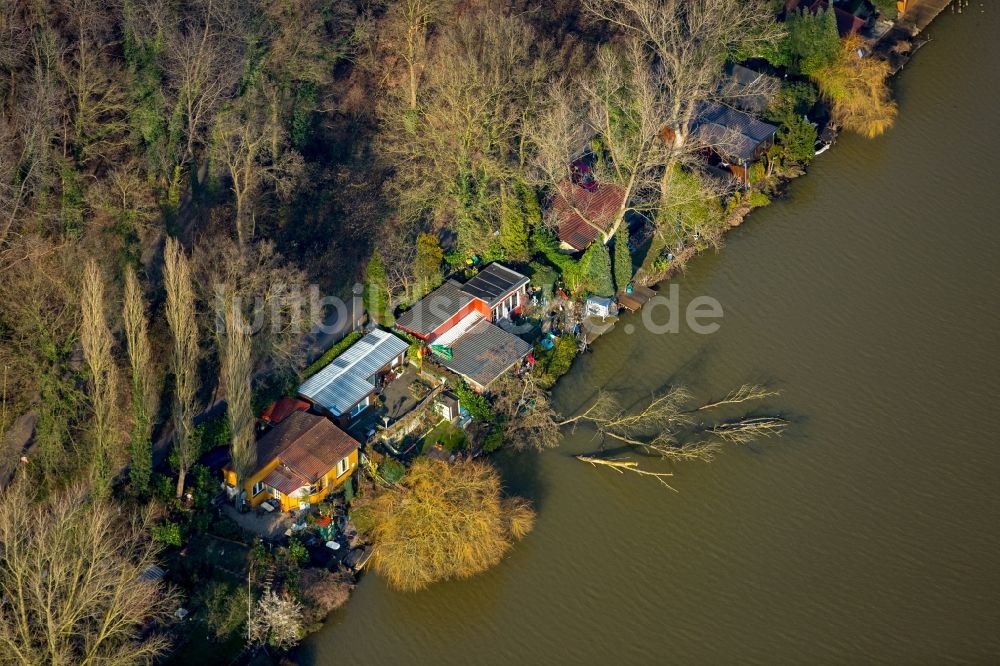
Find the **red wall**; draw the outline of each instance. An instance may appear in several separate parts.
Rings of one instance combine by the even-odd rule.
[[[487,319],[491,319],[491,312],[486,302],[475,297],[471,302],[467,304],[438,327],[427,338],[432,339],[444,333],[453,327],[466,316],[476,310]]]

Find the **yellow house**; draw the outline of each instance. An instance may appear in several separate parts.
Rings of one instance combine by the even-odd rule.
[[[269,499],[277,500],[283,512],[301,508],[318,503],[349,478],[358,465],[358,451],[359,443],[325,417],[296,411],[260,438],[257,443],[257,462],[254,472],[243,482],[240,489],[251,505],[256,506]],[[223,469],[224,480],[231,497],[237,494],[235,472],[230,464]]]

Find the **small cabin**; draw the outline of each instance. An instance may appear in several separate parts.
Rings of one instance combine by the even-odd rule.
[[[593,316],[603,318],[613,317],[617,315],[617,308],[612,298],[592,296],[587,299],[585,306],[585,312],[587,316]]]

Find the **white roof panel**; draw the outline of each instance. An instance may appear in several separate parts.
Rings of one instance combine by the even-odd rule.
[[[392,334],[376,328],[299,386],[298,390],[299,395],[324,408],[335,416],[339,416],[374,390],[373,376],[396,357],[405,352],[409,346],[407,342]]]

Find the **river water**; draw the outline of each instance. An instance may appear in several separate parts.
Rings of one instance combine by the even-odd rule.
[[[726,315],[714,335],[625,333],[626,318],[579,360],[554,394],[561,413],[571,414],[603,386],[628,402],[666,384],[682,383],[704,398],[717,397],[745,381],[766,382],[783,392],[767,405],[796,421],[785,437],[726,451],[713,462],[675,465],[674,494],[652,480],[591,468],[571,457],[596,448],[590,432],[576,431],[556,451],[503,459],[511,489],[535,499],[539,513],[536,530],[496,569],[472,580],[446,583],[412,595],[393,592],[375,575],[366,575],[349,604],[307,641],[298,655],[304,664],[367,663],[718,663],[997,662],[1000,658],[1000,480],[998,313],[1000,238],[996,157],[1000,152],[1000,6],[944,15],[927,31],[933,38],[894,83],[901,110],[897,126],[875,142],[846,135],[793,185],[788,199],[756,212],[729,237],[721,253],[696,259],[679,283],[682,303],[703,294],[720,300]]]

